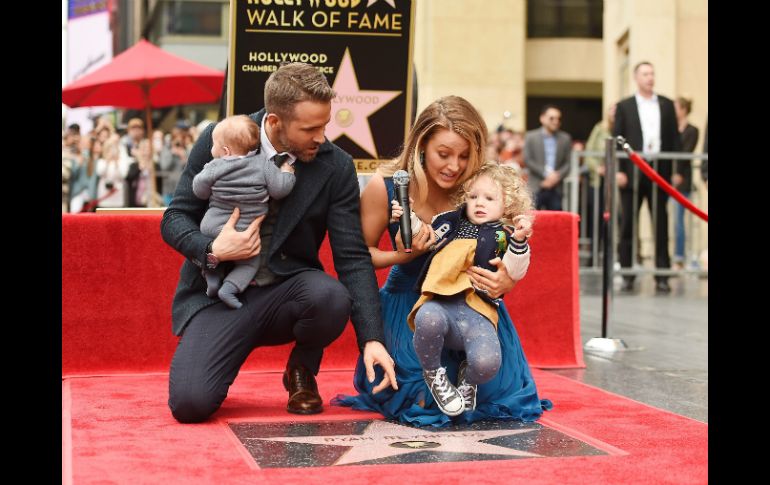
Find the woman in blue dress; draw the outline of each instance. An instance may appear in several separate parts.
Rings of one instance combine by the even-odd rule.
[[[465,181],[483,164],[487,130],[485,123],[475,108],[462,97],[448,96],[436,100],[421,113],[409,135],[402,154],[391,163],[380,168],[367,185],[361,196],[361,215],[363,231],[375,268],[392,267],[387,280],[380,292],[386,346],[395,362],[397,390],[392,388],[388,378],[379,367],[373,380],[369,380],[360,356],[354,375],[354,385],[359,394],[355,396],[338,396],[331,404],[379,412],[387,418],[417,426],[442,426],[452,423],[468,423],[484,419],[500,419],[534,421],[551,405],[550,401],[540,399],[512,321],[504,305],[499,306],[498,336],[501,344],[502,364],[496,376],[478,388],[476,409],[452,418],[442,413],[435,403],[423,377],[423,371],[412,344],[413,333],[406,319],[420,295],[414,288],[417,278],[435,240],[435,234],[430,224],[425,224],[413,235],[411,254],[404,251],[398,223],[391,222],[391,203],[394,199],[392,175],[397,170],[407,170],[410,178],[409,193],[412,209],[422,221],[431,221],[435,215],[455,209],[455,197]],[[474,266],[469,276],[475,286],[486,289],[492,298],[498,298],[512,289],[515,283],[507,273],[504,263],[497,258],[490,263],[498,268],[495,272]],[[464,356],[457,352],[444,350],[442,364],[453,382]],[[389,231],[394,251],[378,249],[378,244],[385,229]]]

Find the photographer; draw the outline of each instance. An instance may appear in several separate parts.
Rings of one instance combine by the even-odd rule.
[[[183,122],[179,122],[172,130],[171,134],[160,153],[159,164],[161,169],[164,173],[161,188],[164,206],[168,206],[172,198],[180,177],[186,164],[192,144],[188,142],[188,126]]]
[[[124,207],[125,197],[124,180],[128,172],[129,165],[125,160],[121,160],[119,156],[119,138],[116,134],[110,136],[103,146],[102,157],[97,160],[96,165],[96,170],[99,180],[97,191],[98,207],[111,208]]]
[[[80,155],[80,144],[81,138],[79,125],[75,123],[69,125],[62,138],[62,213],[69,212],[70,202],[70,186],[72,182],[72,175],[77,159]]]

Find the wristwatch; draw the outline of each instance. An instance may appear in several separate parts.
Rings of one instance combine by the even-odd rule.
[[[213,239],[206,247],[206,267],[211,270],[216,268],[219,263],[219,259],[213,254],[212,249]]]

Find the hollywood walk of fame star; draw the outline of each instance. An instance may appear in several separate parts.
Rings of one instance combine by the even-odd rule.
[[[326,136],[332,142],[344,134],[368,153],[378,158],[377,150],[374,142],[368,117],[398,96],[403,91],[362,90],[359,86],[349,49],[346,49],[332,87],[337,95],[332,101],[332,118],[326,128]]]
[[[396,7],[394,1],[395,0],[384,0],[386,3],[395,9]],[[379,0],[368,0],[367,7],[368,8],[369,7],[378,1]]]
[[[347,465],[427,450],[434,452],[447,452],[519,457],[541,457],[541,455],[481,442],[483,440],[529,432],[533,429],[505,430],[471,430],[439,432],[416,428],[383,421],[372,421],[361,435],[303,436],[254,438],[247,438],[254,440],[285,442],[349,447],[350,449],[332,465]]]

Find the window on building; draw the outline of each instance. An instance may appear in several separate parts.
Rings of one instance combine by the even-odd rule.
[[[603,38],[603,0],[527,0],[527,38]]]
[[[165,3],[164,14],[165,35],[181,35],[222,37],[222,17],[223,13],[222,2],[190,1],[185,2],[179,1],[169,1]]]

